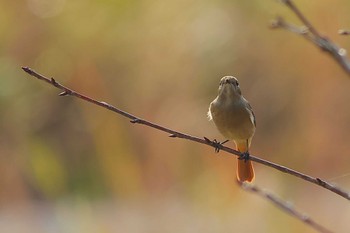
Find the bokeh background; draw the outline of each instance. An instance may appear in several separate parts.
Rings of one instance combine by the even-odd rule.
[[[92,1],[44,0],[11,1],[1,0],[0,6],[0,232],[85,232],[117,233],[193,232],[315,232],[307,226],[276,208],[264,199],[242,190],[235,184],[235,158],[223,152],[215,154],[213,148],[180,139],[169,138],[167,134],[143,126],[130,124],[127,119],[101,108],[71,97],[58,97],[58,90],[25,74],[20,67],[28,66],[80,92],[109,103],[133,114],[157,123],[195,136],[223,140],[212,122],[208,122],[206,115],[209,103],[216,97],[219,79],[225,75],[234,75],[239,78],[244,95],[250,101],[257,118],[257,129],[250,153],[302,172],[333,182],[346,190],[350,190],[350,106],[350,79],[328,55],[298,36],[282,30],[269,30],[269,22],[279,14],[292,23],[300,24],[295,16],[284,6],[276,1],[200,0],[143,0],[139,1],[115,0]],[[349,232],[350,205],[346,200],[328,191],[256,163],[256,184],[288,201],[323,225],[337,232]],[[350,28],[350,2],[346,0],[334,0],[302,1],[295,2],[318,29],[346,49],[350,49],[350,37],[338,36],[337,29]]]

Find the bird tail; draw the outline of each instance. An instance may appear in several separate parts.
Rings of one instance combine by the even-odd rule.
[[[237,178],[239,182],[251,182],[253,181],[255,176],[254,171],[254,169],[251,160],[247,160],[238,159],[237,166]],[[237,143],[237,150],[241,152],[246,152],[248,151],[248,147],[247,143]]]

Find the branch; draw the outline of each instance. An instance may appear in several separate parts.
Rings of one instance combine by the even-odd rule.
[[[292,0],[280,0],[288,7],[289,7],[305,26],[301,28],[291,24],[285,22],[283,18],[279,17],[272,22],[271,28],[281,28],[292,32],[302,36],[313,43],[317,46],[323,51],[327,52],[343,69],[350,76],[350,60],[347,58],[345,49],[341,48],[324,36],[321,35],[310,22],[301,12],[296,6]]]
[[[294,217],[318,231],[322,233],[331,233],[331,231],[322,226],[305,214],[297,211],[290,203],[284,201],[273,194],[263,190],[256,186],[245,182],[244,183],[238,182],[241,187],[245,190],[251,192],[260,196],[265,199],[266,199],[274,204],[278,207]]]
[[[51,85],[63,91],[58,96],[65,96],[70,95],[99,106],[114,112],[123,116],[130,119],[130,123],[135,123],[145,125],[150,127],[170,134],[169,136],[175,138],[180,138],[192,141],[210,146],[217,150],[219,149],[229,153],[238,156],[242,156],[242,154],[238,151],[222,145],[208,139],[204,137],[204,139],[193,136],[170,129],[165,127],[140,118],[129,113],[119,109],[107,103],[93,99],[89,97],[79,93],[59,83],[53,78],[48,78],[36,72],[30,68],[26,67],[22,67],[23,70],[30,75]],[[339,195],[348,200],[350,200],[350,194],[335,186],[319,178],[315,178],[281,165],[279,165],[252,155],[249,156],[250,160],[264,165],[294,176],[327,189],[334,193]]]

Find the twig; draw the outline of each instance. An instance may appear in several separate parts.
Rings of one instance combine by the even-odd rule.
[[[282,2],[288,6],[297,16],[304,24],[310,31],[313,34],[317,37],[321,37],[321,36],[317,31],[312,25],[309,21],[301,12],[296,6],[293,2],[292,0],[282,0]]]
[[[350,76],[350,62],[346,55],[346,50],[338,46],[330,40],[320,34],[310,22],[301,12],[296,6],[292,0],[280,0],[287,6],[288,6],[304,25],[303,30],[294,25],[285,22],[283,18],[279,17],[271,23],[272,28],[282,28],[302,36],[308,40],[312,42],[321,49],[329,54],[343,69]]]
[[[321,233],[331,233],[333,232],[329,230],[319,224],[305,214],[297,211],[290,203],[284,201],[273,194],[261,189],[255,185],[250,184],[245,182],[244,183],[238,182],[241,187],[245,190],[251,192],[260,196],[266,199],[274,204],[278,207],[285,211],[287,213],[293,216]]]
[[[81,94],[59,83],[53,78],[48,78],[36,72],[30,68],[26,67],[22,67],[23,70],[30,75],[48,83],[49,84],[63,91],[58,95],[63,96],[70,95],[99,106],[119,114],[127,118],[129,118],[131,123],[136,123],[145,125],[150,127],[171,134],[168,136],[176,138],[180,138],[192,141],[214,147],[217,151],[218,147],[218,143],[210,140],[204,137],[204,139],[193,136],[176,131],[140,118],[129,113],[121,110],[107,103],[93,99],[87,96]],[[250,155],[250,160],[270,167],[280,171],[297,177],[322,187],[347,199],[350,200],[350,194],[331,184],[318,178],[315,178],[296,171],[284,166],[276,164],[272,162]],[[239,156],[243,155],[239,151],[220,145],[219,149],[234,155]]]

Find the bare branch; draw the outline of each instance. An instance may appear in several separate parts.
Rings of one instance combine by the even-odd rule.
[[[280,0],[287,6],[288,6],[304,25],[305,30],[301,30],[296,26],[286,23],[283,18],[279,17],[271,24],[272,28],[281,28],[292,32],[300,35],[312,42],[321,49],[329,54],[343,69],[350,76],[350,60],[347,58],[345,49],[341,48],[324,36],[321,35],[310,22],[301,12],[296,6],[292,0]]]
[[[321,36],[318,32],[309,21],[301,12],[296,6],[292,0],[282,0],[282,2],[288,6],[297,16],[301,21],[308,29],[309,31],[317,37],[321,37]]]
[[[175,138],[180,138],[188,140],[207,145],[212,147],[216,150],[221,150],[237,156],[243,156],[240,152],[220,144],[220,148],[215,140],[212,141],[204,137],[203,139],[173,130],[165,127],[140,118],[129,113],[119,109],[107,103],[100,101],[94,99],[79,93],[59,83],[53,78],[48,78],[36,72],[30,68],[26,67],[22,67],[23,70],[30,75],[39,79],[63,91],[63,92],[58,95],[63,96],[70,95],[99,106],[119,114],[127,118],[129,118],[131,123],[142,124],[161,131],[168,133],[170,137]],[[275,169],[302,179],[311,183],[315,184],[331,191],[332,192],[337,194],[350,201],[350,194],[335,186],[319,178],[315,178],[289,168],[260,158],[252,155],[248,158],[253,161]]]
[[[253,193],[262,197],[263,198],[268,200],[287,213],[303,222],[318,231],[322,233],[331,233],[333,232],[329,230],[322,226],[316,222],[311,218],[305,214],[297,211],[290,203],[284,201],[273,194],[264,190],[261,189],[255,185],[247,183],[246,182],[242,183],[238,182],[241,187],[245,190]]]
[[[305,26],[298,27],[298,26],[288,23],[281,17],[277,17],[276,19],[271,22],[270,26],[273,30],[274,29],[282,28],[286,30],[302,36],[306,39],[309,40],[314,43],[318,43],[310,33],[309,29]]]

